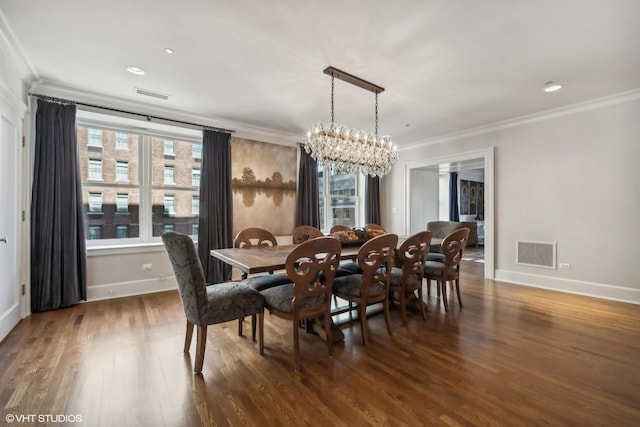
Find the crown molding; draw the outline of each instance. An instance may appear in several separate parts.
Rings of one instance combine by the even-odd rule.
[[[97,105],[108,108],[132,111],[144,115],[157,116],[180,121],[203,124],[213,127],[234,130],[234,137],[267,142],[280,145],[295,146],[299,140],[299,135],[276,131],[266,128],[229,120],[224,120],[196,115],[183,111],[174,109],[159,107],[149,104],[128,100],[54,82],[43,80],[33,81],[28,92],[83,103]]]
[[[556,118],[563,116],[606,107],[618,104],[635,101],[640,99],[640,89],[633,90],[598,98],[532,114],[502,121],[438,137],[418,141],[398,147],[399,152],[419,147],[438,144],[464,138],[471,137],[523,125]]]
[[[17,67],[20,74],[27,82],[38,78],[38,73],[26,54],[22,46],[16,37],[3,12],[0,9],[0,50],[7,52],[10,61]]]

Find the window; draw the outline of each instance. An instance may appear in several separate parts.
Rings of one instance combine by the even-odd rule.
[[[175,226],[172,224],[164,224],[163,229],[163,231],[173,231],[175,230]]]
[[[164,170],[164,184],[167,185],[173,185],[175,184],[174,179],[174,166],[171,166],[165,165]]]
[[[119,213],[128,213],[129,211],[129,198],[128,194],[117,193],[116,198],[116,212]]]
[[[192,157],[195,159],[201,159],[202,155],[202,144],[200,143],[193,143],[192,146]]]
[[[77,116],[77,139],[86,138],[90,128],[92,133],[99,136],[105,140],[105,149],[98,150],[87,145],[79,149],[82,168],[81,173],[85,211],[86,235],[88,248],[105,244],[122,245],[137,245],[160,241],[159,236],[167,227],[186,234],[191,234],[194,224],[198,224],[198,214],[194,212],[193,196],[199,197],[199,181],[189,186],[190,172],[200,168],[200,163],[188,155],[194,143],[201,143],[201,134],[188,129],[174,128],[175,137],[156,135],[145,126],[144,134],[129,125],[121,125],[115,116],[108,129],[102,129],[94,120],[95,114],[88,115],[79,109]],[[174,153],[187,153],[187,156],[176,156],[169,161],[164,157],[165,141],[171,141]],[[109,123],[109,116],[105,116],[100,123]],[[110,147],[108,141],[115,145]]]
[[[89,159],[88,178],[90,180],[102,180],[102,160],[100,159]]]
[[[192,199],[192,214],[195,215],[199,215],[199,196],[193,196]]]
[[[128,236],[128,226],[126,225],[117,225],[116,228],[116,238],[120,239],[127,238]]]
[[[196,168],[192,169],[192,186],[200,187],[200,182],[201,170],[199,169],[194,169]]]
[[[125,182],[129,180],[129,171],[128,162],[124,161],[117,161],[116,164],[116,181],[123,181]]]
[[[359,223],[360,213],[358,199],[361,192],[357,173],[335,173],[318,166],[318,183],[321,230],[328,231],[333,225],[342,224],[350,227],[363,226],[364,224]]]
[[[164,153],[162,153],[166,156],[173,156],[175,155],[174,150],[174,141],[171,139],[165,139],[164,142]]]
[[[93,225],[95,226],[90,225],[88,228],[88,232],[87,239],[90,240],[98,240],[102,238],[102,227]]]
[[[166,215],[175,215],[174,206],[175,198],[174,200],[174,195],[165,195],[164,198],[164,208],[163,213]]]
[[[191,225],[191,235],[197,236],[199,231],[199,224],[197,223]]]
[[[102,213],[102,193],[98,193],[92,192],[90,193],[89,194],[89,212],[92,213]]]
[[[88,146],[93,147],[102,147],[102,129],[93,128],[89,128],[88,131]]]
[[[121,149],[125,150],[129,149],[129,143],[128,134],[129,133],[117,131],[119,132],[116,132],[116,149]]]

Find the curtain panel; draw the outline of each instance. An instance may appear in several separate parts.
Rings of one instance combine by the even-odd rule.
[[[208,283],[219,283],[231,280],[231,267],[221,261],[210,256],[210,249],[232,248],[233,242],[232,230],[233,222],[233,203],[231,165],[231,134],[209,130],[204,130],[203,135],[199,222],[198,235],[198,254]]]
[[[76,106],[38,100],[36,115],[34,161],[31,208],[31,310],[36,312],[67,307],[86,299],[86,249],[81,181],[77,144],[76,123]]]
[[[381,225],[380,204],[380,186],[379,182],[380,178],[377,176],[373,177],[369,175],[366,175],[365,188],[365,224],[372,223]]]
[[[317,161],[312,158],[310,154],[305,151],[304,147],[300,144],[300,159],[298,177],[297,200],[295,226],[309,225],[318,228],[320,227],[319,210],[318,173]]]
[[[458,191],[458,172],[450,172],[449,189],[449,220],[459,222],[459,214]]]

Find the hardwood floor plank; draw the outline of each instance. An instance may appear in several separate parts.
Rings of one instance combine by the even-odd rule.
[[[180,299],[174,291],[82,304],[62,310],[35,314],[21,321],[0,345],[0,420],[8,414],[79,414],[90,426],[166,426],[395,425],[602,426],[635,426],[640,416],[640,306],[514,285],[482,279],[482,264],[464,260],[461,286],[464,308],[460,308],[453,293],[448,314],[434,295],[427,299],[427,320],[410,310],[408,326],[402,327],[398,304],[391,306],[392,337],[387,334],[383,316],[375,314],[369,317],[370,345],[362,346],[359,320],[341,325],[346,340],[334,346],[334,357],[329,359],[325,343],[313,334],[300,333],[302,372],[293,372],[291,323],[265,314],[265,356],[258,355],[258,345],[250,339],[250,319],[245,319],[246,336],[238,337],[236,321],[208,327],[203,375],[194,375],[195,341],[188,356],[182,354],[186,326]]]

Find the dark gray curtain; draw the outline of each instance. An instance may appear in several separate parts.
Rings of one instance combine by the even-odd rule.
[[[86,249],[82,195],[76,131],[76,106],[61,104],[38,100],[36,119],[34,165],[31,208],[31,311],[36,312],[71,306],[86,299]]]
[[[219,283],[231,280],[231,267],[222,262],[210,256],[210,249],[231,248],[233,243],[232,226],[233,207],[231,173],[231,145],[230,134],[208,130],[204,130],[203,135],[199,222],[198,241],[198,251],[207,283]]]
[[[365,188],[365,223],[381,224],[380,209],[380,193],[379,176],[372,177],[371,175],[366,175]]]
[[[295,226],[308,225],[318,228],[320,227],[319,212],[318,174],[317,161],[312,158],[310,154],[306,153],[303,146],[300,144],[300,160],[298,178],[297,202]]]
[[[458,191],[458,172],[450,172],[449,193],[449,220],[459,222],[459,214]]]

